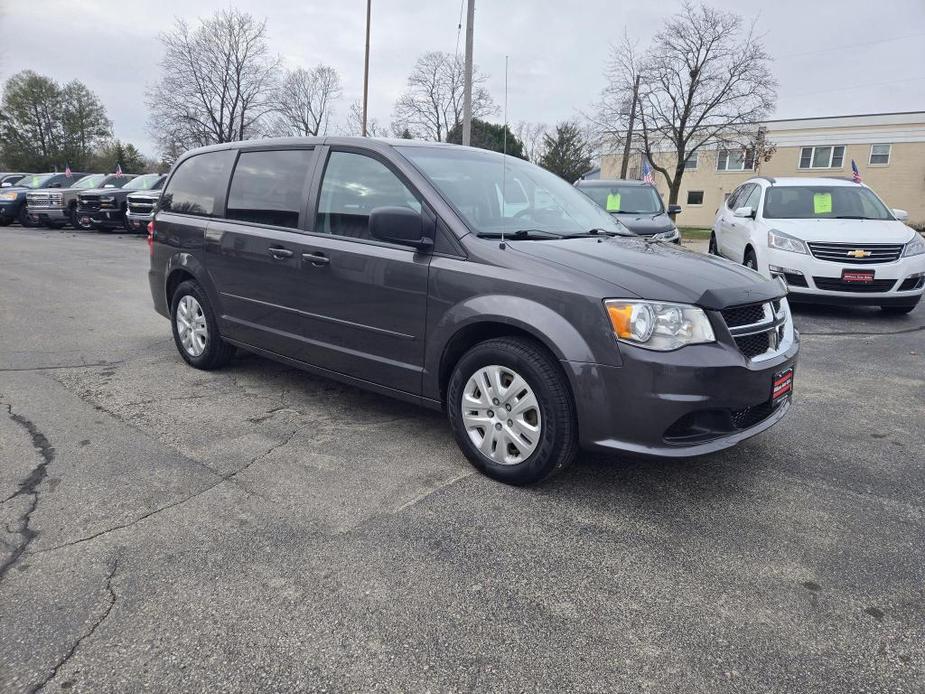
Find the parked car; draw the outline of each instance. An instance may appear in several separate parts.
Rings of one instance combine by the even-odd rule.
[[[92,174],[72,176],[69,182],[60,187],[54,188],[45,188],[30,192],[26,195],[30,221],[35,225],[43,225],[49,228],[62,228],[67,222],[77,228],[76,215],[77,196],[81,191],[97,187],[106,179],[107,174],[98,173]]]
[[[0,188],[12,187],[14,185],[20,180],[30,174],[24,173],[0,172]]]
[[[656,188],[650,184],[634,180],[617,180],[583,179],[576,182],[575,186],[597,204],[615,217],[631,231],[641,236],[650,236],[658,235],[660,239],[680,244],[681,240],[680,233],[669,215],[681,213],[680,205],[670,205],[667,211]]]
[[[125,198],[127,193],[122,190],[126,185],[130,185],[138,176],[134,174],[110,174],[95,188],[81,192],[78,196],[77,205],[75,213],[78,226],[83,229],[93,228],[100,232],[110,228],[124,226]]]
[[[155,309],[170,320],[178,353],[194,368],[214,369],[228,362],[237,347],[418,405],[446,410],[455,437],[470,462],[488,475],[513,484],[533,483],[569,465],[579,448],[678,457],[697,455],[727,448],[778,423],[788,410],[798,343],[782,283],[723,260],[634,236],[571,185],[533,164],[489,151],[443,144],[349,138],[295,138],[231,143],[194,150],[181,157],[170,174],[150,228],[150,285]],[[527,196],[528,206],[508,213],[504,194],[512,185]]]
[[[64,173],[46,173],[42,174],[29,174],[18,181],[15,185],[3,189],[0,193],[0,226],[7,226],[17,219],[24,227],[34,227],[27,206],[27,194],[32,191],[44,188],[54,189],[65,188],[85,174],[79,173],[73,173],[69,175]]]
[[[824,178],[781,178],[755,177],[738,186],[717,212],[710,241],[710,252],[744,264],[768,277],[780,277],[786,281],[792,301],[832,304],[877,305],[888,313],[908,313],[920,302],[925,284],[925,241],[920,234],[904,224],[907,212],[897,209],[890,210],[868,186],[846,179]]]
[[[155,205],[160,197],[161,190],[166,179],[166,175],[158,175],[158,179],[147,189],[130,192],[126,197],[125,227],[131,231],[146,231],[148,223],[153,219]]]
[[[161,174],[146,174],[139,176],[125,174],[115,179],[109,178],[105,184],[94,190],[87,190],[77,196],[77,219],[85,229],[88,224],[98,231],[119,228],[129,229],[126,217],[128,206],[128,195],[133,191],[144,191],[163,184],[165,177]]]

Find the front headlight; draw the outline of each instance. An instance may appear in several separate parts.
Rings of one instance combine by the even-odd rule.
[[[673,242],[680,238],[680,233],[676,227],[673,229],[655,234],[650,238],[654,241]]]
[[[925,239],[918,233],[916,233],[912,240],[906,244],[903,254],[906,257],[918,255],[925,253]]]
[[[768,243],[769,247],[774,249],[798,253],[807,254],[806,246],[803,241],[778,230],[773,229],[768,232]]]
[[[714,342],[715,336],[709,320],[703,310],[695,306],[648,301],[631,301],[612,299],[604,302],[614,332],[618,340],[648,349],[660,351],[671,351],[687,345]]]
[[[16,200],[19,194],[15,192],[5,192],[0,194],[0,200]]]

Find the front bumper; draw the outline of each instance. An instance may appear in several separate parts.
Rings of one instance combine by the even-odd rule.
[[[806,303],[856,305],[913,305],[921,299],[925,288],[925,255],[902,257],[893,262],[873,264],[841,263],[817,259],[813,255],[767,249],[759,260],[760,270],[767,276],[782,276],[788,286],[789,298],[792,303]],[[855,271],[874,271],[874,283],[869,285],[841,283],[842,270]]]
[[[107,210],[103,209],[82,209],[78,206],[77,211],[78,218],[88,217],[93,224],[101,226],[123,226],[125,218],[125,213],[120,209]]]
[[[135,214],[128,212],[125,215],[126,225],[131,229],[137,231],[146,231],[148,223],[153,219],[153,213],[144,215],[142,214]]]
[[[64,222],[69,221],[69,211],[65,208],[29,208],[29,212],[34,221],[39,222]]]
[[[576,362],[563,362],[575,390],[581,446],[589,450],[612,451],[675,458],[696,456],[728,448],[769,428],[782,419],[790,408],[790,397],[771,407],[772,383],[776,375],[796,365],[800,339],[796,335],[793,343],[782,354],[762,362],[749,362],[734,345],[723,342],[689,346],[673,352],[656,352],[621,344],[622,367]]]

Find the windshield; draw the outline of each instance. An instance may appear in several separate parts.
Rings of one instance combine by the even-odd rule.
[[[20,180],[16,185],[28,188],[35,189],[42,188],[46,182],[53,178],[57,174],[32,174],[34,175],[29,175]]]
[[[622,214],[661,214],[664,210],[661,198],[655,188],[649,185],[596,185],[579,186],[579,190],[608,212]]]
[[[79,179],[73,186],[74,189],[89,189],[97,187],[100,182],[105,178],[105,174],[92,174]]]
[[[161,174],[149,174],[147,175],[143,175],[133,179],[122,187],[126,190],[150,190],[156,185],[161,178]]]
[[[621,234],[627,233],[622,225],[559,177],[531,163],[495,152],[441,147],[398,146],[398,150],[426,176],[476,233],[489,235],[514,233],[521,230],[548,232],[558,235],[585,234],[594,229]]]
[[[127,175],[112,174],[106,176],[97,187],[104,188],[104,187],[121,188],[125,186],[130,181],[135,179],[125,176]]]
[[[830,218],[889,220],[893,219],[892,214],[871,190],[862,186],[823,186],[773,186],[767,189],[763,214],[764,218],[799,219]]]

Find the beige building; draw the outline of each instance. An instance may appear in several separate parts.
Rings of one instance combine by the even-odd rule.
[[[888,206],[908,210],[910,223],[917,226],[925,225],[925,112],[908,112],[767,121],[768,141],[778,147],[769,162],[753,162],[750,152],[716,150],[701,150],[690,160],[682,181],[678,202],[684,209],[677,219],[679,225],[707,227],[712,225],[715,212],[726,196],[742,182],[754,175],[777,176],[828,176],[851,177],[851,159],[856,162],[864,182],[875,190]],[[622,155],[604,155],[601,164],[601,179],[619,177]],[[667,186],[662,176],[654,171],[657,187],[667,203]],[[638,178],[639,163],[637,154],[628,169]],[[673,169],[673,157],[666,156],[664,160],[656,156],[657,162]]]

